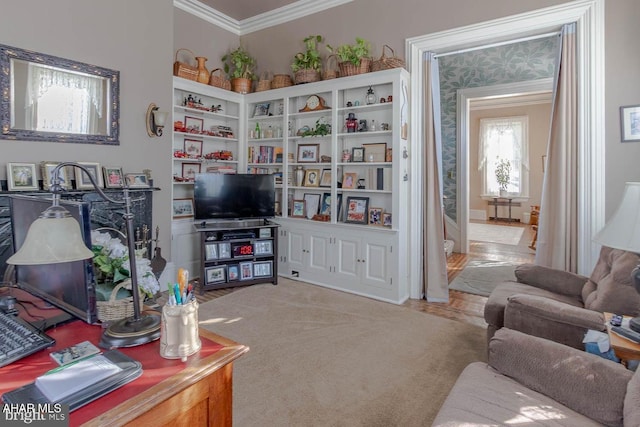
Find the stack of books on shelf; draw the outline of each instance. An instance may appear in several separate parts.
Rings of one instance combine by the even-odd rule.
[[[256,147],[252,146],[248,148],[248,163],[282,163],[282,159],[283,147],[263,146]]]
[[[374,190],[391,191],[392,179],[392,168],[377,167],[379,168],[369,168],[367,171],[367,178],[365,181],[365,188],[369,190]]]

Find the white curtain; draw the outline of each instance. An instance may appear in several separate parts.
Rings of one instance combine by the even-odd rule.
[[[556,74],[549,143],[547,149],[547,163],[543,184],[535,260],[536,264],[572,272],[577,272],[577,156],[577,86],[575,24],[567,24],[562,28],[559,58]]]
[[[423,263],[424,292],[427,300],[431,302],[448,302],[449,298],[446,255],[444,249],[444,229],[442,167],[442,147],[441,143],[439,78],[438,63],[433,53],[425,53],[424,111],[424,179],[423,186],[424,190],[423,207],[424,216],[423,223],[424,258]]]

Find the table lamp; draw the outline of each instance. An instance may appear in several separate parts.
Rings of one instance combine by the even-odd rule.
[[[19,250],[7,260],[7,264],[24,265],[51,264],[78,261],[92,258],[94,254],[85,244],[82,238],[80,226],[67,210],[59,204],[62,191],[60,169],[67,166],[77,167],[86,173],[96,191],[104,200],[115,204],[124,205],[126,211],[123,215],[126,225],[126,233],[130,265],[130,272],[134,309],[134,316],[111,323],[103,332],[99,345],[104,348],[128,347],[140,345],[156,340],[160,337],[160,315],[153,313],[141,313],[137,273],[135,263],[135,241],[131,200],[127,183],[123,183],[123,200],[115,200],[107,196],[99,187],[90,171],[82,165],[72,162],[62,162],[53,169],[50,190],[52,194],[52,205],[43,212],[30,226],[23,244]]]
[[[625,188],[622,201],[613,215],[604,227],[594,236],[593,240],[602,245],[613,248],[640,254],[640,182],[627,182]],[[636,291],[640,293],[640,264],[631,272],[631,279]],[[640,317],[636,317],[630,320],[630,328],[637,332],[640,332]]]

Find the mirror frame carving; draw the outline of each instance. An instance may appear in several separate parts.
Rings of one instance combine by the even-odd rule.
[[[0,44],[0,92],[1,96],[0,103],[0,139],[7,140],[18,140],[98,144],[119,145],[119,71],[114,70],[54,56]],[[110,82],[110,92],[108,96],[110,104],[110,113],[108,127],[110,131],[109,135],[48,132],[23,129],[11,128],[11,59],[16,59],[84,73],[94,76],[108,78]]]

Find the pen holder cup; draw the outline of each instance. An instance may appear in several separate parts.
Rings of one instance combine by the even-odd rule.
[[[170,359],[181,359],[186,362],[187,357],[199,351],[201,347],[201,342],[198,331],[198,304],[195,299],[184,305],[165,305],[162,310],[161,332],[160,343],[160,355],[165,358]]]

